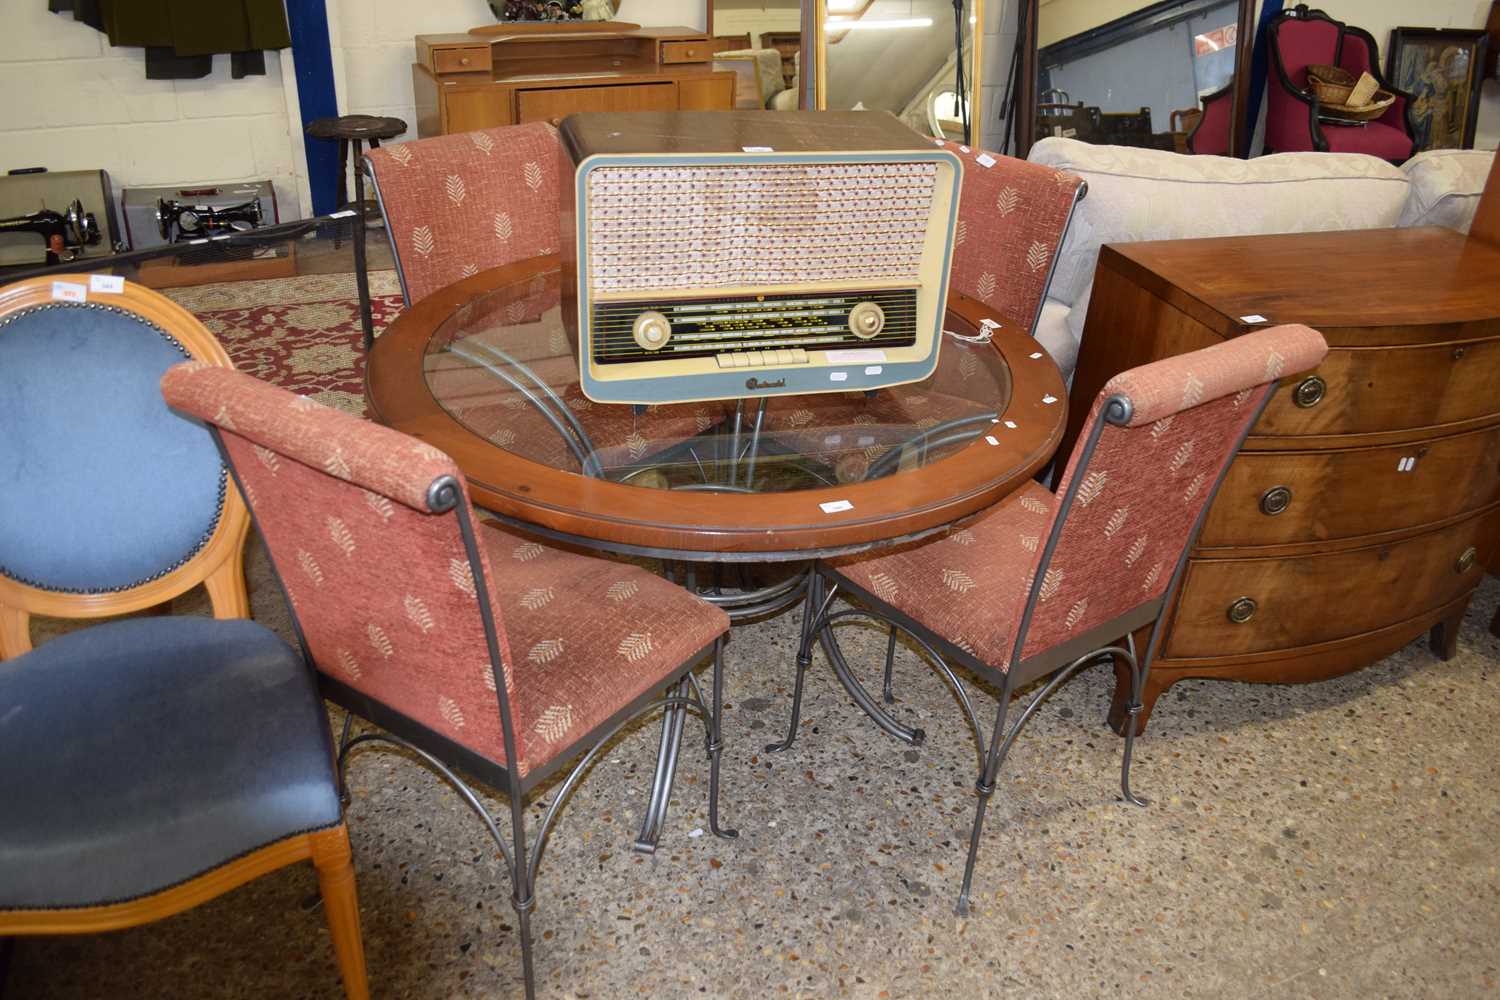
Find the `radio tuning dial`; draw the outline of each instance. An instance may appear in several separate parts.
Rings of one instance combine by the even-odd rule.
[[[848,320],[848,326],[854,335],[862,339],[869,339],[878,335],[883,329],[885,318],[883,310],[877,303],[866,301],[856,305],[851,309]]]
[[[672,330],[670,322],[662,313],[655,311],[645,311],[638,316],[634,322],[632,332],[635,342],[643,349],[649,351],[658,351],[671,340]]]

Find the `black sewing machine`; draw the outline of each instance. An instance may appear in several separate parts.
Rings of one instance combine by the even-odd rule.
[[[253,198],[241,204],[222,207],[205,204],[189,204],[159,197],[156,209],[156,218],[161,238],[171,243],[249,231],[261,227],[264,215],[259,198]]]
[[[72,261],[81,255],[86,246],[97,245],[101,240],[101,234],[94,214],[85,212],[80,201],[74,200],[68,207],[65,213],[44,209],[25,215],[0,220],[0,233],[34,233],[43,239],[46,250],[46,263],[50,266],[65,261]]]

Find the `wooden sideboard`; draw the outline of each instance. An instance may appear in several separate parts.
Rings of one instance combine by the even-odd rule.
[[[690,28],[654,27],[611,32],[563,33],[531,32],[500,36],[465,34],[416,36],[417,61],[412,67],[419,137],[537,121],[559,122],[569,114],[586,111],[683,110],[725,110],[734,107],[735,74],[712,69],[713,44],[707,36]]]
[[[1431,630],[1433,650],[1444,659],[1453,656],[1459,622],[1500,541],[1500,249],[1447,229],[1423,228],[1164,241],[1106,246],[1101,252],[1071,396],[1068,450],[1102,385],[1115,374],[1135,365],[1201,348],[1264,325],[1244,318],[1306,323],[1322,332],[1332,348],[1318,370],[1285,379],[1237,457],[1207,515],[1178,597],[1164,617],[1166,631],[1145,692],[1145,716],[1167,686],[1189,677],[1275,682],[1311,682],[1364,667]],[[1119,729],[1129,684],[1118,684],[1110,721]]]

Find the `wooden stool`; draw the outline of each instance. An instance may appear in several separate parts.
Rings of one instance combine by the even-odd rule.
[[[407,131],[407,124],[399,118],[364,115],[349,115],[333,118],[320,118],[306,125],[305,132],[310,137],[338,141],[340,154],[339,208],[349,205],[347,182],[352,145],[357,219],[354,244],[356,279],[359,297],[364,346],[367,350],[373,345],[373,322],[366,269],[366,207],[361,144],[367,142],[370,148],[378,148],[381,140],[393,138]]]

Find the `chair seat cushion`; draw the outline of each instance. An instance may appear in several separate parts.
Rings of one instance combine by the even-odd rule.
[[[479,537],[493,571],[494,601],[505,626],[511,657],[517,727],[528,774],[540,770],[643,695],[664,687],[668,678],[730,627],[724,611],[638,566],[575,551],[484,521]],[[491,756],[503,763],[503,750],[497,746]]]
[[[917,540],[874,557],[854,557],[832,560],[829,565],[841,575],[979,661],[1001,672],[1009,668],[1015,633],[1056,500],[1055,495],[1031,480],[1025,486],[969,521],[961,522],[940,538]]]
[[[161,891],[291,835],[335,826],[341,819],[326,716],[312,676],[299,655],[271,631],[250,621],[181,617],[118,620],[66,634],[0,666],[0,889],[0,910],[84,907],[126,901]]]
[[[1413,139],[1400,129],[1379,121],[1372,121],[1360,126],[1343,126],[1325,123],[1320,126],[1331,153],[1360,153],[1374,156],[1387,161],[1400,162],[1409,158],[1413,148]]]

